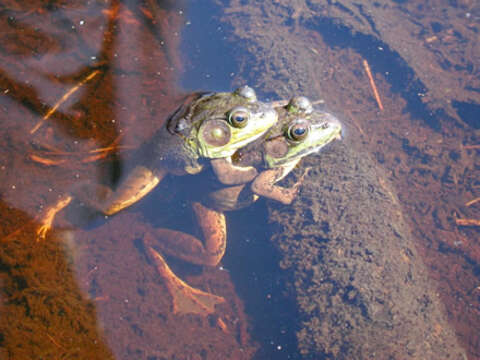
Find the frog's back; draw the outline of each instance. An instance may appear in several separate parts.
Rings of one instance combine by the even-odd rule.
[[[202,167],[200,163],[198,155],[194,152],[185,144],[185,140],[180,134],[174,133],[170,133],[166,126],[162,126],[154,135],[150,141],[143,145],[139,152],[139,157],[138,161],[144,166],[153,171],[158,170],[166,170],[170,173],[177,175],[191,174],[200,171]]]

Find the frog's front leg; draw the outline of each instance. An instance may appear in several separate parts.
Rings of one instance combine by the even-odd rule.
[[[217,159],[212,159],[210,162],[212,166],[214,172],[218,180],[223,184],[227,185],[231,185],[244,184],[251,181],[257,176],[258,172],[254,167],[250,166],[236,166],[232,163],[231,158],[221,158]]]
[[[298,193],[299,189],[310,169],[311,168],[306,168],[304,172],[293,186],[288,188],[276,185],[275,182],[282,178],[285,170],[280,167],[273,169],[262,171],[251,184],[251,188],[254,193],[261,196],[275,200],[287,205],[292,202]]]
[[[59,200],[58,200],[56,204],[46,209],[46,210],[40,220],[40,225],[36,232],[36,241],[44,240],[48,232],[51,228],[57,213],[64,209],[65,207],[69,205],[72,200],[72,196],[68,194],[64,196]]]

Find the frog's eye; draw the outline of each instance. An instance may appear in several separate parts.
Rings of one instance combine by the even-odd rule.
[[[287,128],[286,135],[288,139],[294,142],[298,142],[303,140],[307,137],[310,130],[310,126],[308,122],[305,119],[301,119],[294,122]]]
[[[229,124],[237,128],[242,128],[246,126],[250,117],[250,112],[247,108],[241,107],[236,107],[229,112],[228,119]]]
[[[256,101],[256,94],[253,88],[250,87],[246,85],[237,89],[234,93],[237,94],[250,101]]]
[[[311,113],[313,110],[313,106],[311,102],[307,97],[301,96],[294,96],[289,102],[287,106],[287,110],[290,112],[299,112],[307,114]]]

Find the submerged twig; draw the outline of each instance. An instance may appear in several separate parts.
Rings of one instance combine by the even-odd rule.
[[[380,98],[379,94],[372,75],[368,62],[365,60],[363,60],[363,63],[365,71],[366,72],[370,82],[371,87],[374,93],[374,96],[377,102],[379,108],[382,112],[384,110],[383,105]]]
[[[467,145],[463,146],[465,150],[466,149],[480,149],[480,144],[476,144],[474,145]]]
[[[480,226],[480,220],[474,219],[461,219],[457,218],[455,219],[456,225],[463,226]]]
[[[57,110],[59,106],[63,103],[82,86],[87,82],[93,78],[99,73],[100,73],[100,70],[95,70],[84,79],[79,82],[73,87],[64,94],[60,99],[43,117],[32,129],[29,134],[34,134],[49,117]]]
[[[31,160],[42,164],[48,166],[58,165],[65,162],[67,160],[63,159],[55,160],[38,156],[39,155],[31,154],[29,156]]]
[[[466,206],[470,206],[480,201],[480,197],[479,197],[477,198],[476,198],[472,200],[471,200],[464,205]]]

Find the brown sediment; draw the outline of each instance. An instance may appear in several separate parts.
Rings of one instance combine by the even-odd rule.
[[[372,345],[386,346],[379,351],[402,359],[408,349],[400,344],[402,336],[415,336],[414,327],[402,329],[395,324],[384,333],[382,325],[390,324],[388,318],[394,312],[407,323],[420,321],[414,314],[410,317],[399,296],[407,303],[415,298],[416,289],[423,291],[430,304],[426,309],[432,330],[441,328],[446,341],[442,344],[438,339],[420,334],[416,337],[436,346],[429,351],[440,351],[439,358],[445,358],[450,350],[452,359],[465,357],[455,340],[455,334],[470,358],[479,358],[480,328],[479,299],[473,290],[478,286],[478,265],[480,261],[480,245],[471,239],[478,237],[478,226],[457,226],[456,219],[479,219],[478,207],[467,203],[478,197],[478,132],[461,119],[451,100],[479,105],[478,78],[471,79],[478,59],[473,54],[477,44],[474,25],[466,28],[463,20],[466,13],[480,15],[478,6],[465,2],[458,6],[428,8],[416,1],[403,4],[386,0],[380,8],[373,2],[340,1],[334,6],[323,1],[265,4],[233,0],[224,19],[233,26],[234,40],[248,48],[250,62],[243,65],[244,73],[257,81],[251,85],[284,98],[291,93],[323,98],[329,110],[340,118],[347,129],[344,143],[353,150],[340,146],[344,155],[335,154],[335,145],[320,154],[312,168],[316,178],[308,177],[304,192],[308,193],[290,210],[271,205],[272,217],[281,228],[274,240],[284,257],[281,265],[294,274],[290,282],[297,290],[296,298],[301,314],[298,335],[300,349],[314,357],[316,353],[344,354],[345,349],[359,348],[353,357],[358,357]],[[325,20],[346,25],[354,33],[358,32],[376,37],[397,51],[409,68],[428,90],[422,99],[430,111],[441,110],[435,120],[418,118],[408,112],[407,99],[392,91],[387,77],[378,72],[375,82],[385,104],[382,114],[367,100],[372,97],[357,69],[362,67],[363,56],[353,49],[328,46],[312,24]],[[419,44],[415,37],[421,32],[430,33],[437,11],[445,11],[440,26],[439,40]],[[381,321],[361,334],[356,332],[371,309]],[[281,20],[287,9],[296,12],[299,20],[291,28]],[[412,340],[408,358],[424,358],[419,341]],[[404,287],[392,271],[393,267],[412,281]],[[358,160],[350,175],[340,173],[352,159]],[[376,290],[381,298],[388,296],[390,300],[379,306],[371,296]],[[364,208],[359,198],[374,200],[380,193],[384,198],[372,202],[370,208]],[[373,266],[378,266],[363,282],[355,279]],[[379,168],[379,179],[374,179],[364,167]],[[398,241],[408,244],[413,253],[398,248]],[[385,339],[397,331],[402,333],[389,344]],[[412,18],[406,19],[404,13],[414,14],[416,21],[411,27]],[[376,236],[378,229],[385,226],[385,236]],[[247,18],[253,26],[248,29],[242,26]],[[459,37],[468,45],[459,47]],[[379,340],[367,337],[377,332]],[[384,278],[391,280],[377,288]],[[346,189],[338,188],[344,180]],[[384,311],[387,302],[393,307]],[[461,69],[467,63],[474,67]],[[393,346],[399,352],[388,352]],[[382,209],[372,214],[371,209]]]
[[[65,256],[61,237],[51,236],[48,241],[37,244],[34,240],[37,223],[21,212],[10,209],[4,202],[0,202],[0,210],[4,221],[0,240],[2,268],[0,272],[2,305],[0,309],[0,331],[3,335],[0,354],[5,354],[5,359],[69,358],[110,359],[114,358],[97,327],[95,308],[89,300],[85,299],[77,284],[74,272]],[[20,223],[27,223],[20,230],[12,231]],[[17,219],[6,226],[5,219]],[[3,236],[10,231],[8,238]]]

